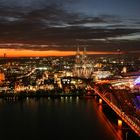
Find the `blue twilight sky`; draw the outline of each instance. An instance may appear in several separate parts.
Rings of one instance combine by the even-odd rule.
[[[66,8],[72,12],[79,12],[84,13],[88,15],[93,15],[93,16],[101,14],[113,14],[121,16],[134,17],[139,17],[140,19],[140,0],[0,0],[0,6],[9,6],[14,8],[15,7],[25,7],[31,9],[36,9],[45,7],[46,5],[55,4],[61,5]]]
[[[76,0],[75,2],[71,1],[71,3],[67,4],[67,7],[75,11],[78,11],[84,13],[88,15],[91,15],[96,16],[102,14],[116,15],[124,17],[129,17],[140,18],[140,1],[138,0]]]
[[[111,50],[112,51],[121,48],[126,51],[133,51],[140,50],[140,0],[0,0],[0,44],[1,42],[0,48],[10,47],[2,44],[11,42],[16,43],[20,42],[27,43],[33,43],[44,44],[50,47],[45,48],[37,47],[30,48],[30,46],[24,45],[27,47],[24,49],[41,50],[50,50],[54,49],[63,50],[73,50],[73,45],[78,43],[81,47],[85,45],[87,46],[89,50],[94,50],[101,51],[99,50],[107,51]],[[15,46],[15,48],[23,48],[20,46]]]

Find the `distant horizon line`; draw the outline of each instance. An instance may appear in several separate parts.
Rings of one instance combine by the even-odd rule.
[[[76,51],[35,51],[31,50],[33,51],[29,50],[16,50],[10,49],[12,50],[8,49],[9,50],[5,49],[7,50],[3,49],[5,50],[0,49],[0,50],[2,53],[0,55],[1,58],[4,57],[2,58],[6,57],[4,58],[19,57],[61,57],[68,56],[72,56],[76,55]],[[120,54],[124,54],[124,52],[120,52],[114,51],[111,52],[107,51],[87,51],[86,54],[89,55],[107,55]],[[80,54],[84,53],[82,52],[84,51],[80,51]]]
[[[0,55],[1,59],[3,57],[11,58],[12,57],[57,57],[72,56],[76,55],[77,50],[75,48],[75,51],[61,50],[37,50],[21,49],[20,49],[4,48],[6,49],[2,48],[0,48],[0,53],[1,51]],[[134,54],[132,53],[136,54],[140,53],[140,51],[139,50],[135,51],[122,51],[119,49],[115,51],[88,51],[87,49],[86,54],[89,55],[106,55],[121,54]],[[83,50],[80,50],[79,53],[83,54]]]

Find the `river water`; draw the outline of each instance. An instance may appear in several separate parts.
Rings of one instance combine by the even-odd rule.
[[[102,111],[102,106],[99,105],[95,99],[91,98],[90,99],[82,98],[83,99],[69,97],[69,98],[54,99],[42,98],[38,99],[34,98],[27,98],[24,100],[17,101],[11,100],[5,101],[7,100],[0,99],[0,140],[11,140],[9,139],[16,140],[47,140],[54,139],[65,140],[69,139],[74,140],[78,140],[82,139],[87,140],[119,140],[118,136],[113,127],[107,118]]]

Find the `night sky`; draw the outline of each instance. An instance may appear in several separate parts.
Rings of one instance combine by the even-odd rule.
[[[88,52],[89,51],[106,52],[115,51],[119,49],[126,52],[135,52],[139,53],[140,51],[140,0],[0,0],[0,51],[1,49],[0,55],[3,55],[4,52],[8,53],[8,49],[20,50],[39,51],[51,51],[49,52],[58,51],[74,51],[78,45],[80,48],[87,47]]]

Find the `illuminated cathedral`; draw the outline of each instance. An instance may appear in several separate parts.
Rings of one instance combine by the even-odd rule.
[[[87,56],[87,53],[86,48],[84,48],[83,53],[80,53],[79,47],[78,46],[76,54],[74,67],[73,71],[73,75],[76,77],[86,78],[90,78],[92,74],[93,70],[93,67],[89,60]]]

